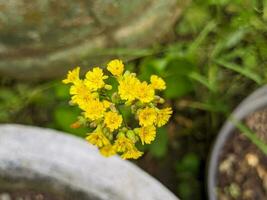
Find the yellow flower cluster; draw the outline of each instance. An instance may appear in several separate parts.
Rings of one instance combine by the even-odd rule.
[[[106,69],[110,74],[110,76],[105,75],[103,69],[96,67],[87,72],[84,79],[80,79],[80,66],[68,72],[67,78],[62,81],[66,84],[72,84],[70,88],[71,99],[70,103],[79,107],[82,111],[78,121],[73,124],[72,127],[77,127],[81,125],[93,127],[95,130],[87,135],[86,140],[99,148],[101,154],[107,157],[118,154],[124,159],[136,159],[142,156],[143,152],[139,151],[136,145],[138,143],[143,144],[149,144],[155,140],[156,134],[156,127],[161,127],[167,123],[172,113],[172,109],[169,107],[161,109],[157,107],[160,104],[164,103],[164,99],[156,95],[156,91],[164,90],[166,87],[164,80],[156,75],[150,76],[150,83],[138,79],[135,73],[125,71],[123,61],[116,59],[109,62]],[[133,114],[138,121],[139,126],[130,128],[120,112],[121,106],[130,107]],[[118,82],[117,90],[111,95],[106,91],[112,89],[111,85],[106,84],[106,80],[113,76]]]

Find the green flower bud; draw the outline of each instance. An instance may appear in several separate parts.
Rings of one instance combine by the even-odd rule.
[[[82,126],[86,126],[87,125],[87,121],[85,117],[81,116],[78,116],[78,120],[79,122]]]
[[[97,126],[98,125],[94,122],[92,122],[88,125],[92,128],[96,128]]]
[[[103,128],[103,132],[106,137],[110,140],[113,140],[113,134],[107,130],[105,132]]]
[[[110,141],[114,140],[113,139],[113,134],[110,134],[107,136]]]
[[[160,98],[159,103],[161,103],[161,104],[165,103],[165,100],[162,98]]]
[[[131,106],[131,109],[132,113],[136,113],[137,109],[137,106],[135,104]]]
[[[124,133],[120,131],[117,136],[118,137],[126,135]]]
[[[95,98],[99,98],[99,94],[97,92],[93,92],[95,93],[92,93],[92,97]]]
[[[139,101],[136,103],[137,108],[138,107],[142,107],[143,105],[143,103]]]
[[[111,90],[112,88],[112,86],[107,84],[103,87],[107,90]]]
[[[125,127],[124,127],[120,130],[123,132],[127,132],[129,130]]]
[[[125,104],[127,106],[131,106],[132,105],[132,101],[126,101]]]
[[[126,136],[134,142],[136,142],[136,139],[135,134],[133,130],[129,130],[130,131],[127,131],[126,135],[128,135]]]
[[[130,71],[126,70],[124,74],[125,75],[129,75],[130,73]]]
[[[139,134],[140,128],[136,128],[132,131],[134,131],[134,133]]]
[[[117,92],[114,92],[111,98],[112,102],[114,103],[118,103],[120,100],[120,98]]]
[[[69,102],[68,102],[70,106],[74,106],[75,105],[71,99]]]
[[[109,134],[109,129],[105,127],[102,129],[103,133],[107,134],[108,132]]]

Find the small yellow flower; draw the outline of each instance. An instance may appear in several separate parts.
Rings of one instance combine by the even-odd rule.
[[[157,112],[157,126],[160,127],[166,124],[168,121],[172,113],[172,109],[169,107],[167,108],[162,109]]]
[[[154,141],[156,134],[156,128],[153,126],[148,126],[146,127],[141,127],[138,133],[139,133],[140,138],[143,145],[145,144],[149,144],[153,141]]]
[[[129,149],[120,156],[124,159],[137,159],[144,154],[142,153],[144,152],[138,151],[138,149],[134,146],[130,149]]]
[[[147,103],[151,102],[154,98],[155,94],[154,90],[151,85],[148,85],[147,82],[143,81],[145,82],[140,83],[138,86],[137,98],[143,103]]]
[[[84,93],[89,93],[87,92],[91,93],[89,89],[84,83],[83,81],[79,81],[78,83],[77,81],[77,84],[71,86],[70,89],[70,94],[73,95],[78,95],[76,94],[80,95]]]
[[[132,74],[127,74],[123,76],[123,78],[119,81],[118,92],[119,94],[121,99],[124,100],[128,100],[130,102],[136,99],[138,91],[138,87],[140,83],[140,81]]]
[[[115,148],[117,152],[124,152],[129,149],[131,149],[134,145],[134,143],[128,138],[123,135],[119,136],[118,137],[116,140],[114,144],[114,148]]]
[[[122,74],[124,70],[124,65],[122,61],[118,59],[113,59],[115,60],[110,61],[107,66],[107,70],[111,72],[114,76],[118,76],[122,75]]]
[[[150,78],[150,80],[151,84],[154,89],[162,90],[166,89],[166,85],[164,80],[161,78],[155,75],[152,75]]]
[[[110,111],[106,113],[105,112],[104,121],[105,125],[109,128],[111,132],[120,127],[122,122],[122,116],[115,112]]]
[[[77,67],[72,70],[68,71],[67,78],[62,81],[64,84],[72,83],[75,84],[80,81],[79,75],[80,71],[80,67]]]
[[[143,109],[138,111],[138,115],[139,123],[141,126],[150,126],[154,124],[156,122],[157,116],[156,110],[153,108],[151,108],[147,107]]]
[[[104,106],[104,104],[98,100],[93,100],[88,104],[87,104],[83,107],[82,108],[85,112],[84,114],[85,118],[89,118],[87,119],[94,121],[92,120],[96,120],[102,118],[104,115],[104,113],[106,109]]]
[[[100,152],[103,156],[108,157],[112,156],[116,154],[115,148],[110,144],[109,144],[105,146],[100,149]]]
[[[86,74],[86,76],[85,83],[88,88],[93,91],[103,88],[105,85],[104,79],[105,79],[109,78],[103,74],[103,70],[98,67],[94,67],[92,71],[88,71]]]
[[[104,100],[102,101],[105,108],[110,108],[110,107],[112,104],[110,101]]]
[[[96,131],[92,133],[88,136],[86,138],[87,141],[92,144],[100,148],[104,146],[110,145],[110,142],[102,132],[101,130],[96,130]]]
[[[95,94],[91,93],[91,92],[88,87],[84,84],[85,83],[81,81],[77,83],[76,84],[71,86],[70,90],[70,94],[74,96],[71,97],[72,101],[72,103],[74,103],[78,104],[81,108],[85,105],[91,102],[96,96]]]
[[[82,111],[82,116],[79,116],[76,122],[71,125],[72,128],[78,128],[81,126],[91,127],[95,130],[85,138],[87,141],[98,147],[99,150],[102,155],[108,157],[116,154],[120,155],[123,159],[136,159],[144,154],[137,147],[136,143],[140,141],[142,145],[150,144],[156,139],[156,128],[165,125],[171,116],[172,112],[171,108],[158,109],[157,105],[164,103],[164,99],[156,95],[156,91],[166,89],[166,84],[163,79],[155,75],[150,76],[150,83],[138,79],[135,73],[125,71],[123,62],[118,59],[113,59],[107,65],[107,69],[119,84],[114,87],[105,83],[105,79],[109,78],[104,73],[103,69],[96,67],[87,72],[84,79],[80,79],[80,66],[74,69],[69,71],[66,78],[62,82],[66,84],[72,83],[70,88],[71,104],[77,105]],[[123,119],[122,115],[118,113],[118,109],[122,105],[131,111],[135,116],[140,126],[136,128],[134,127],[129,127]],[[130,124],[134,126],[136,123]]]

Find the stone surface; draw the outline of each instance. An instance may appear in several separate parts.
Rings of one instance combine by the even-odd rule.
[[[67,69],[76,65],[88,66],[101,63],[110,56],[115,56],[119,52],[121,48],[135,48],[146,47],[160,40],[167,33],[189,0],[177,2],[177,0],[82,0],[75,1],[69,0],[37,0],[29,2],[28,0],[14,1],[0,0],[0,74],[22,79],[36,79],[57,77],[65,73]],[[110,48],[114,50],[111,52],[105,50]]]
[[[12,200],[10,195],[7,193],[4,193],[0,194],[0,200]]]
[[[57,199],[85,200],[86,199],[115,200],[135,200],[139,199],[150,200],[177,200],[177,198],[162,185],[152,177],[131,163],[127,161],[122,160],[118,157],[105,158],[100,155],[95,147],[92,146],[82,139],[53,130],[19,125],[0,125],[0,191],[9,190],[32,190],[46,193],[57,196]]]

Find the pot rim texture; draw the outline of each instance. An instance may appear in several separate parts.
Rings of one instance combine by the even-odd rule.
[[[234,130],[236,129],[234,124],[231,121],[227,120],[220,131],[217,137],[213,146],[208,165],[207,189],[209,200],[217,200],[216,187],[216,181],[217,183],[216,176],[220,153],[226,141]],[[254,112],[267,106],[267,86],[263,86],[254,92],[249,96],[242,101],[239,105],[233,112],[232,114],[235,119],[241,121],[246,118],[249,114]]]
[[[86,200],[90,199],[99,200],[134,200],[138,199],[153,200],[159,200],[163,199],[174,200],[178,200],[178,198],[159,182],[154,178],[129,161],[123,160],[117,156],[106,158],[100,155],[97,148],[82,139],[72,135],[49,129],[11,124],[0,125],[0,188],[6,187],[5,191],[11,189],[34,187],[33,189],[37,190],[44,189],[42,191],[50,193],[63,195],[63,199],[70,200]]]

